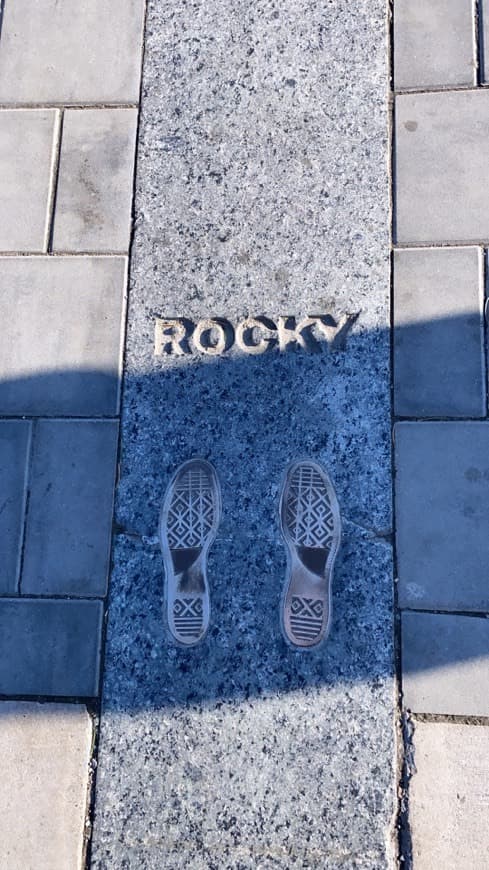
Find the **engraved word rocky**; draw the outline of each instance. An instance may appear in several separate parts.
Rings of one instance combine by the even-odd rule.
[[[293,316],[279,316],[275,321],[265,316],[247,317],[235,323],[220,317],[207,318],[195,322],[187,318],[155,319],[155,356],[174,355],[180,356],[196,352],[212,356],[219,356],[231,350],[235,346],[246,354],[259,355],[275,348],[282,352],[299,348],[309,352],[320,352],[323,348],[331,351],[345,349],[347,336],[359,314],[345,314],[338,317],[327,315],[308,315],[300,319]]]

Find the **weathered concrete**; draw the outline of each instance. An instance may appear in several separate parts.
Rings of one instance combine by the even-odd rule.
[[[0,706],[0,748],[4,786],[0,790],[0,861],[6,870],[81,870],[87,807],[89,768],[93,724],[84,706],[1,701]]]
[[[414,739],[414,758],[415,770],[409,786],[409,812],[414,864],[415,870],[431,870],[442,867],[446,870],[485,870],[489,865],[489,826],[487,822],[487,809],[489,802],[489,728],[484,726],[415,722]]]
[[[114,421],[45,421],[35,423],[30,484],[29,512],[27,519],[21,589],[22,594],[51,595],[70,595],[83,597],[102,596],[106,593],[110,551],[114,483],[117,448],[118,424]]]
[[[399,250],[394,252],[394,406],[396,415],[418,417],[484,417],[486,412],[486,370],[483,314],[484,296],[482,251],[477,248],[446,248]]]
[[[127,252],[129,246],[133,172],[137,114],[136,109],[87,109],[83,110],[67,110],[64,115],[62,143],[54,225],[53,251],[84,251],[93,252],[116,251]]]
[[[31,424],[26,421],[0,421],[0,594],[15,594],[18,589],[21,548],[23,535],[26,492],[27,467],[31,434]]]

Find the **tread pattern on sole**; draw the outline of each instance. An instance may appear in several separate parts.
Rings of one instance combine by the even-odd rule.
[[[173,606],[173,620],[177,634],[183,639],[188,641],[199,637],[202,631],[203,625],[203,605],[201,598],[186,597],[175,599]]]
[[[314,599],[305,597],[293,596],[291,603],[291,609],[290,622],[291,630],[295,638],[302,643],[313,641],[318,638],[321,632],[323,624],[324,604],[321,599]]]
[[[320,473],[313,467],[302,463],[292,473],[287,493],[285,516],[285,522],[289,533],[297,546],[328,549],[333,544],[334,518],[329,499],[327,487]]]
[[[181,549],[202,547],[208,534],[213,528],[215,516],[215,498],[213,482],[205,468],[190,468],[181,475],[175,482],[173,496],[168,513],[167,526],[168,542],[170,549]]]

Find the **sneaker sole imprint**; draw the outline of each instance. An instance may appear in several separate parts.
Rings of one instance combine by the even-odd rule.
[[[341,523],[339,507],[334,488],[325,470],[316,462],[309,460],[293,462],[287,470],[280,500],[280,513],[281,531],[287,546],[287,572],[281,603],[281,627],[286,642],[294,647],[305,649],[316,648],[326,640],[330,629],[332,612],[331,593],[333,569],[341,538]]]
[[[182,645],[191,646],[202,640],[208,629],[210,617],[210,603],[207,576],[207,554],[215,538],[221,515],[221,496],[219,483],[215,470],[211,464],[201,459],[192,459],[179,467],[173,476],[165,495],[159,523],[159,536],[165,571],[165,610],[169,630],[175,641]]]

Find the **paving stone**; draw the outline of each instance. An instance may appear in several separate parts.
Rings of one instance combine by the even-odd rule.
[[[396,240],[400,243],[488,241],[489,237],[489,213],[486,194],[489,184],[489,90],[480,90],[399,95],[396,99],[396,133],[395,156],[396,190]]]
[[[397,545],[400,606],[427,609],[484,612],[489,610],[489,591],[486,566],[489,560],[489,538],[484,532],[489,523],[489,423],[466,422],[408,422],[395,425],[395,438]]]
[[[103,606],[101,601],[75,601],[54,599],[2,598],[0,602],[0,694],[13,695],[95,697],[98,691],[100,647],[103,613]]]
[[[432,0],[428,3],[423,0],[394,0],[394,76],[396,89],[442,86],[476,85],[476,64],[474,30],[474,9],[472,0]]]
[[[0,199],[1,203],[0,220],[0,252],[41,252],[46,251],[50,186],[52,181],[54,137],[57,112],[53,110],[8,110],[0,112]]]
[[[129,247],[133,171],[137,113],[137,109],[87,109],[83,110],[67,110],[64,115],[63,130],[54,226],[53,249],[57,251],[127,251]]]
[[[2,50],[0,54],[0,102],[5,103],[119,103],[138,102],[144,5],[143,0],[111,0],[102,4],[96,0],[64,0],[63,4],[55,0],[17,0],[4,4],[2,27]]]
[[[30,489],[29,511],[27,520],[21,590],[24,594],[92,596],[105,596],[110,553],[113,496],[117,447],[118,424],[114,421],[65,421],[40,421],[35,424]]]
[[[460,615],[404,612],[402,616],[402,666],[403,704],[406,709],[419,714],[437,714],[467,716],[489,716],[489,618]]]
[[[412,842],[414,868],[418,870],[431,870],[442,867],[446,870],[485,870],[489,865],[489,826],[487,822],[487,809],[489,802],[489,728],[477,725],[415,722],[414,739],[414,772],[409,784],[409,820]]]
[[[72,415],[91,416],[116,414],[118,409],[121,327],[126,279],[126,260],[122,257],[41,257],[37,258],[11,257],[0,260],[0,320],[9,327],[3,329],[0,347],[0,415]]]
[[[28,455],[31,435],[31,424],[25,421],[0,421],[0,594],[16,593],[18,586],[20,557],[23,533]]]
[[[79,870],[82,866],[92,733],[91,719],[84,706],[51,703],[45,704],[3,700],[0,704],[0,751],[2,759],[2,784],[0,788],[0,828],[2,867],[12,870]]]
[[[420,417],[483,417],[486,412],[486,380],[484,350],[482,254],[478,248],[446,248],[436,249],[397,250],[394,254],[394,400],[396,415]]]

